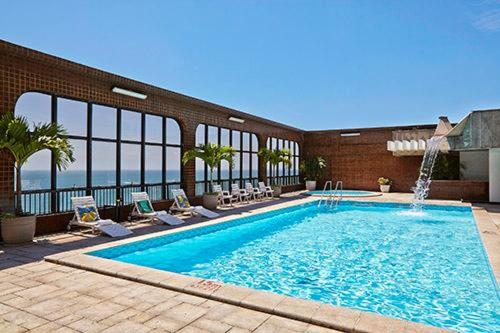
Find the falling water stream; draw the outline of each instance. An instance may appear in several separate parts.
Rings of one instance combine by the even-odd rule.
[[[424,201],[427,197],[432,179],[432,172],[436,158],[439,152],[440,143],[441,143],[444,136],[440,135],[438,136],[434,136],[427,141],[427,145],[422,162],[420,170],[420,174],[418,179],[415,185],[412,189],[414,193],[414,197],[412,203],[412,211],[417,212],[421,212]]]

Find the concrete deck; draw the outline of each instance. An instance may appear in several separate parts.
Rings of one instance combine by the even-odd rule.
[[[176,231],[180,228],[139,223],[131,227],[135,234],[130,238],[117,241],[109,238],[80,232],[53,235],[37,239],[34,244],[18,247],[0,247],[0,332],[22,332],[32,330],[36,332],[251,332],[331,332],[345,331],[368,332],[439,332],[445,330],[348,309],[333,307],[257,291],[140,267],[94,258],[81,254],[90,247],[100,248]],[[472,208],[497,280],[499,276],[500,237],[498,231],[498,206],[485,205]],[[198,218],[189,218],[186,228],[196,227],[200,223],[206,225],[316,199],[303,197],[292,194],[282,199],[238,207],[223,212],[221,218],[214,221]],[[357,199],[367,201],[409,202],[411,195],[390,193],[380,197]],[[462,204],[458,202],[441,201],[430,201],[436,204]],[[53,262],[44,261],[45,256]]]

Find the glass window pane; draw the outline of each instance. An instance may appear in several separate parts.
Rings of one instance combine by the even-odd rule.
[[[218,144],[218,128],[213,126],[208,126],[208,143]]]
[[[230,145],[229,134],[230,136],[230,131],[227,129],[222,128],[221,131],[221,145],[224,146],[228,146]]]
[[[258,178],[259,163],[258,156],[257,154],[252,154],[252,178]]]
[[[122,131],[121,138],[122,140],[141,141],[141,113],[132,111],[122,110],[121,119],[121,125]]]
[[[229,179],[229,173],[230,167],[229,162],[225,161],[222,161],[221,164],[221,170],[220,175],[221,173],[221,179]]]
[[[116,109],[96,104],[92,106],[92,122],[93,126],[92,133],[93,137],[116,139],[116,129],[117,128],[116,121]]]
[[[32,155],[27,161],[24,165],[21,172],[21,189],[24,190],[50,189],[51,169],[51,154],[49,150],[43,150]]]
[[[127,185],[140,184],[141,156],[141,146],[138,144],[121,144],[121,185]]]
[[[79,101],[72,100],[61,98],[57,98],[57,119],[58,123],[64,127],[70,135],[83,136],[87,136],[87,105],[89,104]]]
[[[145,145],[145,183],[152,184],[162,183],[162,156],[163,152],[161,146],[155,146]]]
[[[159,116],[151,115],[145,115],[146,127],[145,139],[147,143],[148,142],[162,143],[162,139],[163,135],[162,131],[163,123],[163,118]]]
[[[102,142],[94,141],[92,144],[92,186],[110,186],[116,184],[116,143]]]
[[[249,178],[250,176],[250,154],[248,153],[243,153],[242,170],[242,178]]]
[[[240,178],[240,153],[236,153],[233,159],[234,163],[232,171],[232,177],[233,179],[237,179]]]
[[[180,127],[176,120],[175,120],[171,118],[167,118],[166,123],[166,133],[167,137],[166,140],[167,144],[173,144],[180,145],[181,143],[181,134]]]
[[[25,116],[30,125],[30,129],[33,129],[33,125],[41,123],[47,123],[51,122],[51,96],[49,95],[38,93],[32,92],[22,94],[15,105],[15,112],[16,116]]]
[[[198,158],[195,158],[195,163],[196,177],[196,181],[201,181],[205,180],[205,166],[204,161]]]
[[[166,147],[166,182],[181,182],[181,149],[178,147]]]
[[[232,134],[232,147],[237,150],[241,149],[240,148],[240,132],[238,131],[234,131],[233,129]]]
[[[197,147],[198,146],[205,143],[205,125],[201,124],[197,126],[196,133],[196,139],[195,143]]]
[[[254,134],[251,135],[252,139],[252,143],[251,141],[252,147],[252,151],[254,152],[258,152],[259,148],[259,144],[257,136]]]
[[[82,187],[86,187],[86,166],[87,160],[86,155],[86,146],[87,142],[84,140],[69,140],[74,149],[73,154],[75,161],[69,165],[66,170],[58,171],[57,180],[57,188],[65,188]]]
[[[242,134],[243,136],[242,138],[243,142],[242,150],[247,151],[251,150],[250,149],[250,134],[245,132]]]
[[[295,161],[294,163],[296,167],[295,170],[295,175],[299,175],[299,167],[298,169],[299,163],[299,157],[295,157],[294,159]]]
[[[272,138],[271,141],[271,149],[273,150],[277,149],[277,140],[276,138]]]
[[[271,138],[268,138],[266,141],[266,148],[270,149],[271,147]]]
[[[295,153],[296,155],[300,155],[299,148],[298,142],[297,144],[295,141]]]

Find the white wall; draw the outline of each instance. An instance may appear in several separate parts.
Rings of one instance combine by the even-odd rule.
[[[489,198],[490,202],[500,202],[500,148],[490,148],[489,151]]]
[[[488,150],[482,150],[478,151],[460,151],[460,163],[466,168],[462,170],[462,180],[475,180],[488,181],[489,177],[489,154]]]

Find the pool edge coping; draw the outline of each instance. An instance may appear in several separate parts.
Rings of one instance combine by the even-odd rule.
[[[175,228],[136,237],[129,238],[52,255],[46,256],[45,260],[49,262],[162,288],[184,293],[265,313],[345,332],[374,333],[387,330],[394,330],[398,332],[450,332],[451,330],[381,315],[375,313],[325,304],[320,302],[300,299],[295,297],[280,295],[272,292],[243,287],[151,268],[94,256],[87,253],[170,234],[213,225],[290,207],[298,206],[318,201],[317,197],[310,196],[305,198],[283,203],[270,207],[259,208],[242,213],[225,216],[197,224]]]

